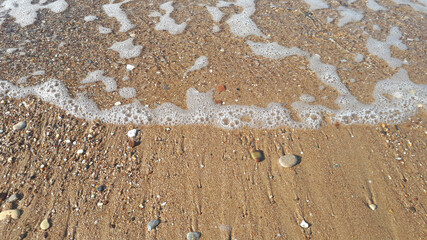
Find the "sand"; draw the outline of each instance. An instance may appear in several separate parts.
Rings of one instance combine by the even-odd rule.
[[[423,239],[427,232],[426,144],[427,128],[425,110],[402,124],[353,125],[349,126],[328,124],[317,130],[299,130],[283,127],[271,130],[252,129],[226,130],[209,126],[158,126],[116,125],[79,119],[52,105],[30,96],[23,99],[2,98],[0,105],[0,198],[1,210],[18,209],[22,211],[20,218],[0,221],[0,235],[3,239],[185,239],[189,231],[202,233],[201,239]],[[29,39],[24,45],[29,50],[23,57],[17,53],[2,56],[0,79],[8,79],[15,83],[20,76],[26,76],[40,69],[47,71],[45,75],[30,77],[25,85],[32,85],[53,77],[65,81],[72,95],[80,91],[79,83],[90,71],[105,70],[107,75],[116,78],[119,87],[135,87],[139,100],[152,108],[168,101],[185,108],[185,92],[190,86],[205,91],[224,85],[227,91],[215,91],[214,98],[221,104],[245,104],[265,107],[271,102],[293,103],[304,93],[315,96],[319,103],[332,108],[337,108],[331,101],[322,100],[321,95],[334,99],[338,93],[328,86],[319,94],[320,83],[314,73],[301,68],[308,60],[297,56],[275,61],[254,55],[243,39],[232,35],[225,23],[219,24],[222,31],[212,35],[212,21],[202,15],[191,15],[201,9],[195,4],[182,8],[190,1],[179,1],[172,16],[178,23],[192,19],[181,36],[154,30],[155,22],[147,15],[159,10],[158,4],[148,5],[142,2],[123,5],[133,23],[139,27],[124,33],[119,32],[120,25],[100,10],[100,4],[69,1],[72,6],[59,17],[45,10],[39,12],[38,23],[23,29],[7,18],[0,29],[0,36],[8,36],[7,41],[0,41],[0,48],[7,49]],[[326,63],[339,65],[339,73],[344,83],[361,102],[368,103],[373,100],[371,94],[376,82],[398,71],[365,51],[367,37],[360,28],[338,29],[335,22],[325,26],[323,21],[328,15],[322,9],[311,15],[306,5],[291,2],[270,8],[267,1],[259,1],[257,11],[266,13],[264,18],[255,14],[253,19],[264,32],[271,34],[271,40],[290,47],[303,39],[306,43],[304,50],[318,52]],[[409,6],[402,6],[398,11],[380,15],[376,12],[365,13],[366,21],[386,27],[398,25],[405,34],[405,43],[410,49],[410,55],[393,48],[394,56],[407,60],[412,64],[406,66],[414,83],[425,83],[425,38],[426,34],[423,14],[415,14]],[[119,101],[125,104],[134,100],[121,98],[119,91],[106,95],[101,83],[87,88],[91,97],[102,108],[109,108]],[[117,52],[107,50],[114,42],[126,40],[134,36],[134,44],[143,46],[142,55],[135,59],[121,60]],[[282,168],[277,161],[284,154],[295,154],[302,160],[296,167]],[[209,55],[209,67],[185,74],[197,58]],[[266,159],[257,163],[250,155],[251,148],[263,151]],[[389,28],[379,31],[369,31],[375,39],[386,40]],[[132,129],[140,130],[132,148],[126,132]],[[98,34],[98,25],[114,29],[112,35]],[[360,52],[367,58],[359,64],[341,59],[353,59]],[[147,231],[147,224],[156,218],[162,222],[153,230]],[[27,127],[17,132],[11,128],[20,121],[27,121]],[[43,231],[39,225],[47,218],[51,228]],[[101,19],[85,23],[84,16],[95,15]],[[20,199],[10,203],[6,200],[15,192]],[[269,25],[269,18],[279,20],[282,25]],[[128,63],[137,67],[131,71],[125,70]],[[232,7],[226,13],[238,12],[240,8]],[[309,224],[308,228],[300,227],[302,220]],[[251,35],[250,40],[266,41]],[[369,204],[376,204],[377,210],[371,210]],[[118,81],[125,76],[131,77],[128,81]],[[76,153],[81,149],[85,150],[82,156]],[[357,75],[356,83],[349,81]]]

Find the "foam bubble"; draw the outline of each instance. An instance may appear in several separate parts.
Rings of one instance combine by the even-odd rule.
[[[98,19],[98,17],[94,15],[90,15],[85,17],[84,16],[84,20],[87,22],[89,22],[94,21]]]
[[[195,71],[207,66],[208,66],[209,62],[207,57],[205,56],[200,56],[195,62],[193,66],[188,69],[187,72]]]
[[[242,12],[237,14],[232,15],[226,22],[229,26],[232,33],[240,37],[246,37],[250,35],[258,36],[262,37],[266,37],[262,32],[257,26],[256,24],[250,17],[255,13],[256,9],[254,0],[238,0],[233,4],[242,8],[243,8]]]
[[[337,9],[342,17],[338,20],[337,26],[340,27],[341,27],[351,22],[357,22],[363,19],[364,15],[360,12],[352,9],[341,6],[337,8]]]
[[[268,58],[276,60],[279,60],[293,55],[306,56],[308,55],[308,53],[296,47],[288,48],[285,47],[280,45],[276,42],[270,43],[259,43],[248,40],[246,42],[251,48],[254,54],[262,56]]]
[[[354,61],[358,63],[362,62],[365,58],[363,55],[359,53],[359,54],[356,55],[354,59]]]
[[[427,6],[426,8],[427,2],[424,0],[422,0],[418,1],[422,4],[418,4],[414,2],[413,2],[410,0],[392,0],[394,3],[404,5],[408,5],[412,7],[415,11],[418,11],[427,14]]]
[[[107,16],[111,17],[116,18],[116,20],[120,22],[121,25],[119,31],[122,32],[126,32],[130,30],[135,27],[135,25],[131,23],[126,14],[121,8],[122,5],[129,2],[134,1],[132,0],[125,0],[119,3],[114,3],[113,4],[114,0],[110,0],[110,3],[108,4],[103,5],[103,9]]]
[[[52,2],[48,4],[44,4],[45,2],[36,3],[32,3],[32,0],[5,0],[0,6],[0,13],[5,15],[5,16],[9,15],[15,18],[15,22],[19,24],[22,28],[23,27],[33,24],[36,20],[38,11],[44,9],[48,9],[55,13],[59,13],[65,11],[68,6],[67,2],[64,0],[59,0]],[[3,20],[0,20],[0,25],[2,24]],[[0,15],[0,19],[4,18]]]
[[[108,34],[112,32],[112,29],[101,26],[98,26],[98,29],[101,34]]]
[[[307,94],[303,94],[300,96],[300,100],[308,103],[314,102],[316,100],[314,96]]]
[[[213,21],[218,22],[220,22],[223,17],[224,17],[224,13],[217,7],[206,6],[206,7],[208,11],[212,17]]]
[[[87,77],[81,81],[82,84],[93,83],[100,81],[105,85],[105,91],[107,92],[111,92],[117,90],[117,84],[114,78],[104,76],[104,71],[100,70],[97,70],[90,73],[89,73]]]
[[[375,55],[384,60],[388,63],[390,67],[396,68],[402,66],[403,62],[402,60],[392,57],[391,54],[390,46],[395,46],[402,50],[406,50],[407,46],[401,42],[400,38],[401,38],[402,34],[398,28],[399,27],[391,27],[390,33],[385,42],[382,42],[372,38],[369,38],[366,43],[368,51],[372,54]]]
[[[119,93],[121,97],[126,98],[132,98],[136,97],[136,90],[132,87],[125,87],[120,89],[119,88]]]
[[[143,47],[140,45],[133,45],[133,42],[134,38],[129,38],[129,39],[122,42],[117,42],[112,45],[109,49],[119,52],[121,58],[130,59],[130,58],[134,58],[139,56],[141,52]]]
[[[377,11],[384,11],[388,9],[380,5],[374,0],[367,0],[367,2],[366,7],[372,10]]]
[[[149,15],[151,17],[160,17],[160,22],[156,23],[155,30],[160,31],[165,30],[169,32],[171,34],[178,34],[182,33],[185,29],[187,25],[185,22],[184,22],[180,24],[176,24],[175,20],[170,17],[170,14],[174,11],[173,2],[172,0],[161,5],[160,6],[161,9],[165,11],[165,12],[164,16],[157,12],[154,12]]]
[[[329,8],[329,5],[323,1],[321,0],[304,0],[306,3],[310,5],[310,8],[308,9],[313,10]]]

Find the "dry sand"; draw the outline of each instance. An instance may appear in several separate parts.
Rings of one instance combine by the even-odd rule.
[[[22,211],[20,218],[0,221],[0,239],[184,239],[189,231],[201,232],[204,239],[424,239],[427,233],[426,139],[427,134],[426,113],[421,113],[405,123],[397,125],[354,126],[328,125],[319,130],[298,130],[283,128],[272,130],[245,129],[228,131],[208,126],[119,126],[78,119],[55,107],[30,96],[21,100],[3,99],[0,104],[0,200],[2,209],[18,209]],[[130,73],[130,82],[118,82],[119,87],[132,85],[150,108],[168,101],[185,108],[185,92],[190,86],[204,92],[223,84],[228,88],[223,92],[215,92],[215,99],[226,104],[241,104],[264,106],[271,102],[293,103],[303,93],[310,93],[328,107],[336,107],[318,97],[319,83],[314,73],[299,67],[308,63],[303,57],[291,57],[281,61],[273,61],[252,55],[244,40],[224,30],[215,35],[211,33],[212,22],[204,16],[190,14],[199,8],[194,4],[189,10],[180,8],[174,17],[179,23],[192,16],[194,23],[181,36],[154,31],[154,23],[145,15],[158,10],[158,4],[148,8],[141,2],[128,9],[129,18],[140,27],[119,35],[117,22],[92,9],[100,9],[99,3],[82,4],[77,1],[70,1],[74,7],[63,13],[63,19],[42,10],[37,25],[21,28],[8,18],[0,30],[0,35],[8,34],[8,40],[0,43],[1,49],[15,46],[31,32],[32,39],[24,46],[35,49],[26,55],[9,55],[3,58],[0,79],[16,80],[39,69],[46,70],[46,76],[34,76],[28,79],[29,86],[52,77],[64,80],[72,93],[79,91],[78,84],[90,71],[101,69],[118,80],[126,74],[125,64],[133,64],[138,67]],[[319,20],[327,17],[322,10],[311,16],[301,10],[301,3],[289,3],[285,6],[269,9],[267,1],[259,1],[257,11],[266,12],[267,18],[253,17],[262,30],[271,34],[272,40],[292,46],[297,38],[305,38],[304,50],[319,52],[326,63],[339,64],[342,80],[361,102],[370,102],[372,89],[377,81],[390,76],[396,71],[365,51],[366,61],[356,66],[339,60],[353,59],[367,39],[360,28],[337,29],[332,23],[326,26]],[[410,7],[403,7],[399,11],[381,16],[367,13],[365,17],[374,23],[405,28],[405,38],[425,39],[425,26],[416,26],[425,17],[415,13],[411,18],[403,16],[414,12]],[[425,44],[421,41],[406,42],[411,51],[409,56],[394,48],[394,57],[408,58],[411,81],[425,84]],[[117,53],[105,50],[118,40],[123,41],[135,35],[135,42],[144,45],[142,57],[132,60],[120,60]],[[104,108],[112,106],[116,101],[129,102],[114,92],[106,98],[101,87],[88,87],[93,99]],[[178,81],[199,55],[210,54],[210,67],[187,75],[186,81]],[[299,165],[285,170],[278,163],[278,158],[284,154],[294,154],[302,158]],[[250,157],[250,148],[263,150],[265,161],[257,162]],[[134,147],[130,147],[127,132],[135,128],[140,130]],[[114,37],[97,34],[98,24],[113,28]],[[82,19],[89,14],[98,15],[103,21],[85,23]],[[147,223],[154,219],[160,219],[161,223],[155,230],[147,231]],[[27,121],[26,130],[14,131],[11,127],[19,121]],[[282,20],[283,27],[268,25],[269,17]],[[384,40],[388,34],[386,30],[372,33],[374,38]],[[335,99],[337,92],[327,86],[323,94]],[[50,228],[42,231],[39,224],[45,219],[49,220]],[[20,198],[9,204],[7,200],[15,192]],[[310,228],[301,228],[300,223],[305,219]],[[57,46],[63,41],[67,43],[60,51]],[[377,210],[371,210],[369,204],[376,204]],[[348,80],[358,75],[355,84]],[[85,150],[83,155],[76,154],[79,149]],[[238,12],[238,7],[227,10]],[[84,41],[93,38],[98,41]],[[334,54],[327,53],[334,48]]]

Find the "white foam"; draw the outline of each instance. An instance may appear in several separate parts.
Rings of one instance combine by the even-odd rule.
[[[82,84],[93,83],[100,81],[105,85],[105,91],[107,92],[111,92],[117,90],[117,84],[114,78],[104,76],[104,71],[100,70],[97,70],[90,73],[89,73],[87,77],[81,81]]]
[[[427,14],[427,1],[423,0],[419,0],[417,1],[421,3],[419,4],[418,4],[410,0],[392,0],[394,3],[404,5],[408,5],[412,7],[415,11],[418,11]]]
[[[321,0],[304,0],[306,3],[310,5],[310,8],[308,9],[313,10],[329,8],[329,5],[323,1]]]
[[[372,10],[377,11],[384,11],[388,9],[384,7],[379,4],[374,0],[367,0],[367,2],[366,7]]]
[[[391,54],[390,46],[395,46],[402,50],[406,50],[407,46],[402,43],[400,39],[402,35],[398,27],[393,27],[390,29],[390,33],[385,42],[382,42],[372,38],[367,39],[367,48],[370,53],[377,56],[382,59],[386,61],[389,65],[389,66],[394,68],[401,67],[403,63],[403,61],[399,59],[392,57]]]
[[[195,71],[207,66],[208,66],[209,62],[207,57],[205,56],[199,56],[201,57],[197,58],[193,66],[188,69],[187,72]]]
[[[223,17],[224,17],[224,13],[217,7],[206,6],[206,7],[208,11],[212,17],[213,21],[218,22],[220,22]]]
[[[336,9],[340,12],[341,17],[338,21],[337,26],[340,27],[341,27],[351,22],[357,22],[363,19],[364,15],[360,12],[352,9],[341,6]]]
[[[94,21],[98,19],[98,17],[94,15],[90,15],[88,16],[87,16],[83,19],[87,22],[89,22]]]
[[[354,61],[358,63],[362,62],[365,58],[363,55],[359,53],[359,54],[356,55],[354,59]]]
[[[232,33],[240,37],[246,37],[251,35],[263,37],[266,37],[262,32],[257,26],[255,22],[250,18],[255,12],[256,8],[254,0],[238,0],[233,4],[242,8],[243,8],[242,12],[232,15],[226,22],[229,26]]]
[[[121,97],[126,98],[132,98],[136,97],[136,92],[135,88],[131,87],[126,87],[119,89],[119,93]]]
[[[155,30],[160,31],[165,30],[169,32],[171,34],[178,34],[182,33],[185,29],[187,25],[185,22],[184,22],[180,24],[176,24],[175,20],[170,17],[170,14],[174,11],[173,2],[172,0],[161,5],[160,6],[161,9],[165,11],[165,12],[164,16],[157,12],[154,12],[149,15],[151,17],[160,17],[160,22],[156,23]]]
[[[314,96],[307,94],[303,94],[300,96],[300,100],[308,103],[314,102],[316,100]]]
[[[294,55],[304,56],[308,56],[308,53],[296,47],[288,48],[285,47],[280,45],[276,42],[270,43],[259,43],[248,40],[246,42],[251,48],[254,54],[262,56],[268,58],[276,60],[278,60]]]
[[[119,52],[121,58],[130,59],[130,58],[134,58],[139,56],[141,52],[143,47],[140,45],[133,45],[133,42],[134,38],[129,38],[129,39],[122,42],[117,42],[112,45],[109,49]]]
[[[101,34],[108,34],[112,32],[112,29],[101,26],[98,26],[98,29]]]
[[[105,13],[110,17],[116,18],[116,20],[120,22],[121,25],[119,31],[122,32],[126,32],[130,30],[135,27],[135,25],[131,23],[126,14],[121,8],[122,5],[129,2],[134,1],[132,0],[125,0],[119,3],[114,3],[113,4],[114,0],[110,0],[110,3],[102,6]]]
[[[0,26],[4,20],[2,18],[9,15],[15,18],[15,22],[19,24],[22,28],[23,27],[33,24],[36,20],[38,11],[44,9],[48,9],[55,13],[59,13],[65,11],[68,6],[67,2],[64,0],[57,0],[48,4],[44,4],[44,1],[37,3],[32,3],[32,0],[5,0],[0,6]]]
[[[45,73],[45,71],[43,70],[39,70],[32,73],[33,76],[38,76],[46,74]]]
[[[373,24],[372,27],[374,30],[381,30],[381,27],[379,25],[375,24]]]

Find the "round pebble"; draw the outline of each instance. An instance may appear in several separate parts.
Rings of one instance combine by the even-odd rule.
[[[16,130],[21,130],[26,128],[27,124],[25,121],[20,121],[22,122],[19,122],[13,126],[13,129]]]
[[[157,220],[152,220],[148,223],[147,227],[149,231],[150,231],[155,228],[160,224],[160,220],[156,219]]]
[[[377,205],[372,203],[370,205],[369,203],[369,207],[373,210],[376,210],[377,209]]]
[[[187,240],[199,240],[200,236],[201,238],[201,233],[199,232],[189,232],[187,235]]]
[[[0,221],[5,219],[9,216],[13,219],[18,219],[20,217],[21,213],[21,211],[16,209],[11,209],[13,210],[7,210],[0,212]]]
[[[83,155],[84,154],[84,150],[83,149],[79,149],[77,152],[78,155]]]
[[[296,156],[294,155],[284,155],[279,158],[279,162],[282,167],[289,168],[294,166],[298,164],[298,160]]]
[[[138,130],[137,129],[133,129],[129,131],[128,130],[127,136],[130,138],[136,137],[138,133]]]
[[[50,224],[48,220],[49,219],[45,219],[41,222],[40,227],[42,230],[46,230],[50,228]]]
[[[6,200],[11,203],[17,201],[19,198],[18,194],[17,195],[16,193],[12,195]]]

